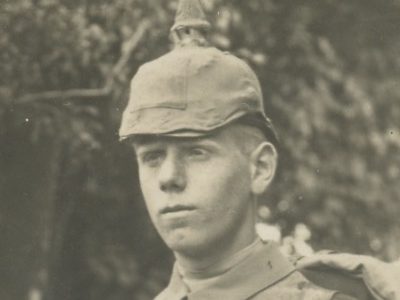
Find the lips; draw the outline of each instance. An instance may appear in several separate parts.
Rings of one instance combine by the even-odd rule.
[[[163,214],[167,214],[181,212],[187,212],[195,210],[195,208],[194,206],[184,205],[172,205],[174,206],[169,206],[164,208],[160,211],[162,215]]]

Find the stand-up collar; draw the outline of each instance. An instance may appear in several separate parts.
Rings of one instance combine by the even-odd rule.
[[[155,299],[160,300],[181,300],[185,299],[194,300],[215,300],[220,299],[241,300],[246,299],[260,291],[274,284],[295,271],[294,267],[279,251],[275,244],[269,242],[262,244],[253,251],[255,252],[242,261],[236,266],[214,280],[210,281],[210,285],[206,288],[193,293],[189,293],[179,273],[177,265],[174,266],[170,282],[166,289]]]

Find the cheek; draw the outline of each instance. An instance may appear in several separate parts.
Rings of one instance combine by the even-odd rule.
[[[247,203],[250,195],[250,175],[248,165],[239,160],[229,160],[229,161],[217,164],[218,163],[213,164],[212,167],[207,170],[202,170],[201,175],[195,187],[199,194],[203,199],[202,206],[209,209],[211,215],[224,213],[222,214],[229,214],[236,210]]]
[[[234,196],[238,194],[244,194],[248,193],[249,189],[250,177],[250,173],[248,163],[239,157],[236,161],[232,161],[226,168],[223,175],[219,177],[220,181],[218,183],[221,188],[225,190],[228,194],[232,194]]]
[[[139,178],[141,190],[148,210],[151,216],[156,210],[157,209],[156,204],[157,204],[156,200],[157,198],[155,193],[157,192],[157,183],[155,179],[157,175],[150,172],[142,171],[139,168]]]
[[[138,172],[139,180],[142,191],[154,189],[155,185],[156,187],[158,183],[157,179],[158,177],[158,172],[159,172],[157,168],[152,168],[139,166]]]

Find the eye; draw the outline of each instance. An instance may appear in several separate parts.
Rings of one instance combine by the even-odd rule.
[[[198,159],[203,159],[208,157],[209,153],[206,149],[199,147],[192,147],[187,150],[188,157]]]
[[[148,151],[144,153],[140,156],[140,161],[144,164],[152,167],[157,166],[163,159],[165,155],[163,150],[155,150],[153,151]]]

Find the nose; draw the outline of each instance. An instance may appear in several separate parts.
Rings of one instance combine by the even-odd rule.
[[[184,163],[177,155],[173,154],[169,154],[164,160],[160,169],[159,174],[159,185],[161,190],[168,193],[180,192],[184,190],[187,182],[185,170]]]

